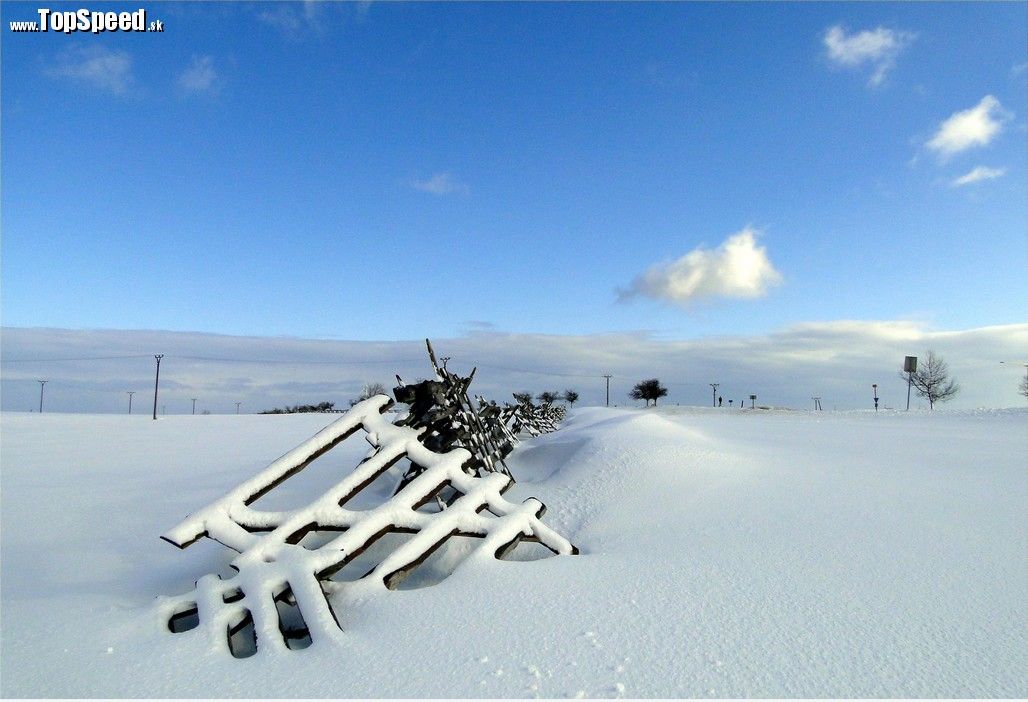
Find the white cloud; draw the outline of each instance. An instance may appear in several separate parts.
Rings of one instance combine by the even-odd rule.
[[[411,186],[417,190],[439,196],[443,196],[453,194],[468,194],[469,190],[468,186],[458,181],[449,173],[441,172],[435,174],[428,179],[420,181],[416,180],[411,182]]]
[[[257,16],[258,20],[281,31],[286,36],[295,40],[305,34],[318,34],[322,32],[323,19],[321,15],[322,3],[312,0],[303,0],[303,3],[288,3],[271,5],[273,9],[266,9],[259,12]]]
[[[104,91],[120,95],[126,93],[133,82],[131,56],[125,52],[111,50],[99,45],[85,47],[75,47],[62,52],[57,58],[56,64],[45,71],[51,77],[76,81]]]
[[[955,113],[941,123],[935,134],[925,145],[944,158],[968,149],[989,144],[995,136],[999,134],[1005,121],[1009,119],[1009,115],[994,96],[986,95],[976,106]]]
[[[373,1],[374,0],[357,0],[355,7],[358,18],[366,18],[370,11]]]
[[[1006,169],[1000,168],[992,168],[984,166],[978,166],[966,174],[952,181],[951,186],[957,187],[966,185],[985,180],[995,179],[1002,176],[1006,173]]]
[[[964,390],[946,408],[1025,406],[1016,388],[1026,369],[1009,361],[1023,358],[1028,344],[1028,323],[952,331],[931,330],[913,321],[841,321],[797,324],[769,334],[670,341],[642,333],[579,335],[513,334],[478,330],[461,337],[432,339],[437,355],[453,357],[448,366],[463,374],[478,366],[472,393],[499,400],[510,399],[510,392],[577,389],[584,405],[604,404],[605,373],[611,373],[611,403],[631,406],[627,393],[638,380],[657,376],[669,389],[668,404],[710,405],[710,383],[718,382],[726,404],[755,393],[763,404],[808,409],[811,395],[820,395],[825,409],[872,408],[870,383],[877,383],[885,407],[904,407],[907,383],[898,376],[905,355],[921,356],[929,347],[943,356]],[[197,412],[234,413],[237,400],[243,402],[243,412],[327,400],[345,408],[367,382],[381,382],[391,389],[395,372],[408,381],[426,377],[429,368],[423,341],[349,341],[233,336],[182,332],[3,328],[0,340],[3,411],[27,411],[38,406],[39,378],[45,378],[48,411],[126,412],[128,391],[137,390],[135,411],[147,414],[154,380],[154,353],[162,353],[160,400],[170,414],[191,412],[191,398],[198,397]],[[100,360],[47,363],[9,363],[11,359],[74,358],[107,357]]]
[[[302,16],[296,13],[290,6],[279,5],[270,10],[264,10],[257,14],[257,18],[262,22],[278,29],[290,36],[298,34],[303,25]]]
[[[212,92],[216,90],[219,75],[214,65],[214,60],[212,56],[198,56],[193,58],[192,63],[178,76],[178,85],[184,91],[190,93],[197,93]]]
[[[840,24],[827,29],[823,37],[823,42],[827,50],[828,58],[835,64],[849,68],[859,68],[867,64],[873,69],[868,85],[877,86],[883,82],[889,70],[894,66],[896,57],[915,38],[913,33],[879,27],[873,30],[866,30],[848,35]]]
[[[622,300],[640,295],[685,306],[694,300],[707,297],[756,298],[765,295],[768,288],[781,282],[781,276],[775,269],[767,255],[766,249],[755,242],[760,232],[748,227],[727,238],[717,249],[711,250],[699,247],[673,262],[653,265],[633,281],[629,289],[620,293]]]

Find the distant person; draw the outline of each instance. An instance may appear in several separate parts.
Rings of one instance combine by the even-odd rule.
[[[722,405],[723,399],[724,398],[719,396],[718,401],[718,406],[721,407]]]
[[[732,406],[733,401],[731,398],[729,401],[730,407]]]

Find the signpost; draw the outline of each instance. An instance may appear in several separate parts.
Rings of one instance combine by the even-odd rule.
[[[904,372],[908,373],[908,389],[906,410],[909,411],[910,399],[910,391],[912,383],[912,375],[917,369],[917,357],[913,356],[906,356],[904,363]]]

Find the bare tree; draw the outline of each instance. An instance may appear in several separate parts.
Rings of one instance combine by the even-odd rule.
[[[550,405],[557,400],[560,399],[560,395],[558,393],[551,391],[544,391],[537,396],[537,399],[544,405]]]
[[[388,392],[383,384],[377,382],[373,383],[366,383],[363,387],[361,395],[356,399],[350,401],[350,405],[353,406],[360,402],[370,398],[376,395],[388,395]]]
[[[932,410],[935,403],[949,401],[959,392],[960,387],[954,380],[950,378],[948,366],[942,357],[935,354],[932,350],[928,350],[919,365],[918,370],[914,372],[910,378],[910,382],[918,395],[927,399]]]
[[[579,399],[579,394],[572,389],[566,389],[562,398],[572,407],[575,402]]]
[[[659,380],[655,378],[642,381],[639,383],[630,391],[629,396],[633,399],[644,399],[647,407],[648,406],[651,399],[656,407],[658,398],[666,396],[668,392],[667,388],[661,386]]]
[[[524,391],[520,392],[514,392],[513,395],[514,399],[521,405],[531,405],[533,397],[531,392]]]

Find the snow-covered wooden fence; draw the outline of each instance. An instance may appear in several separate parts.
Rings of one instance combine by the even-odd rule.
[[[534,434],[552,427],[557,415],[550,409],[502,406],[479,399],[475,408],[466,393],[474,372],[464,379],[438,366],[428,344],[436,380],[395,388],[396,397],[410,404],[410,412],[394,423],[382,416],[394,403],[383,394],[360,402],[328,426],[213,503],[184,519],[162,537],[182,549],[206,536],[239,553],[230,563],[236,574],[226,580],[210,574],[197,581],[195,592],[159,599],[160,617],[172,633],[193,630],[203,633],[215,647],[239,657],[300,647],[341,636],[341,630],[326,596],[344,587],[352,594],[393,589],[450,539],[463,536],[481,539],[465,563],[480,558],[502,558],[521,541],[535,541],[556,554],[575,554],[576,547],[540,521],[546,509],[535,497],[516,505],[502,497],[515,481],[502,460],[513,448],[521,428]],[[309,505],[295,510],[271,511],[254,508],[255,501],[304,469],[318,457],[360,431],[372,448],[356,468]],[[332,577],[389,532],[413,535],[354,582],[337,582]],[[348,503],[403,458],[410,462],[392,497],[371,509],[348,509]]]

